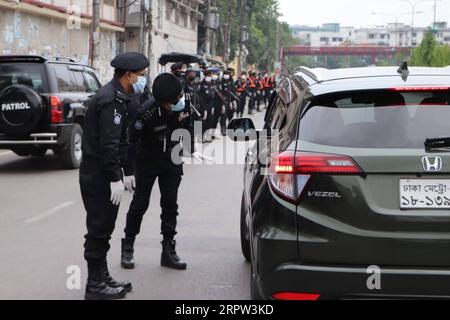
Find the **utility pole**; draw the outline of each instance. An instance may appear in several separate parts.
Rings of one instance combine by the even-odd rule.
[[[278,19],[277,17],[276,26],[276,61],[279,62],[280,62],[281,59],[280,54],[280,24]]]
[[[145,0],[140,0],[140,35],[139,48],[139,52],[143,54],[146,54],[145,46],[146,38],[146,33],[145,35],[146,27],[145,29],[146,23],[146,11]]]
[[[206,26],[206,35],[205,52],[207,57],[210,57],[211,53],[211,33],[210,22],[211,21],[207,21]],[[211,0],[208,0],[207,3],[207,20],[209,20],[210,16],[211,2]]]
[[[153,20],[153,13],[152,8],[153,10],[153,4],[152,0],[149,0],[149,5],[147,17],[147,21],[148,25],[147,24],[148,39],[147,56],[150,61],[154,61],[152,59],[153,52],[152,54],[152,40]],[[148,72],[147,75],[147,82],[150,83],[150,73],[152,72]]]
[[[226,20],[224,27],[224,34],[225,32],[224,41],[224,61],[227,67],[229,66],[231,49],[230,50],[231,42],[231,12],[233,12],[234,6],[234,0],[232,1],[228,1]]]
[[[243,57],[243,52],[244,40],[247,29],[246,23],[247,9],[247,4],[246,0],[239,0],[241,1],[240,12],[240,33],[239,44],[238,65],[238,71],[239,75],[243,70],[244,68]]]
[[[93,19],[91,33],[91,67],[98,72],[99,71],[100,43],[100,18],[101,0],[93,0]]]
[[[434,32],[436,32],[437,26],[437,0],[434,0],[434,17],[433,28]]]

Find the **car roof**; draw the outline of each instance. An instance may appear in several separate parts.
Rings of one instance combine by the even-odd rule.
[[[311,69],[304,67],[297,68],[298,72],[293,72],[298,76],[305,74],[316,82],[320,83],[330,81],[359,78],[399,76],[398,67],[375,67],[353,68],[331,69],[319,68]],[[412,67],[408,69],[411,76],[435,76],[439,75],[444,76],[450,76],[450,67],[437,68],[427,67]]]
[[[42,56],[36,55],[0,55],[0,63],[44,63],[61,64],[81,66],[93,69],[88,65],[83,64],[78,62],[71,58],[63,57],[47,58]]]
[[[450,67],[437,68],[425,67],[413,67],[409,68],[409,74],[405,79],[401,74],[398,67],[372,67],[358,68],[326,69],[320,68],[312,69],[300,67],[293,72],[296,77],[306,80],[309,84],[312,95],[319,95],[329,93],[348,91],[384,89],[388,88],[410,86],[450,86]]]

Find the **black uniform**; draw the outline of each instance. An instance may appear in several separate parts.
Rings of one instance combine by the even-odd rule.
[[[247,88],[247,84],[245,80],[240,79],[239,78],[235,83],[235,87],[236,91],[239,95],[240,101],[238,102],[237,115],[239,117],[243,117],[243,115],[247,101],[247,97],[249,96]]]
[[[203,123],[203,135],[207,131],[213,127],[213,104],[215,99],[216,93],[214,89],[214,86],[212,82],[208,83],[204,79],[199,86],[198,91],[198,95],[200,102],[201,107],[204,118]]]
[[[157,178],[161,194],[161,232],[165,240],[173,239],[176,234],[177,219],[178,213],[177,196],[183,173],[183,166],[181,161],[182,147],[192,146],[192,142],[187,140],[182,146],[179,140],[175,141],[171,140],[173,132],[178,129],[185,129],[189,131],[191,120],[191,111],[188,104],[182,112],[169,112],[152,98],[144,104],[139,112],[137,120],[131,133],[131,142],[137,144],[138,149],[136,167],[131,163],[126,166],[126,175],[136,175],[136,190],[127,217],[125,232],[127,238],[134,238],[139,234],[143,217],[148,209],[152,189]],[[172,153],[177,154],[173,160]]]
[[[102,87],[89,103],[84,130],[82,147],[83,159],[80,168],[80,184],[82,196],[87,215],[87,233],[85,237],[85,257],[88,261],[105,259],[110,246],[109,241],[114,229],[119,207],[113,205],[110,199],[111,195],[110,183],[119,181],[123,178],[121,169],[127,157],[129,144],[128,135],[128,117],[127,106],[129,99],[124,90],[117,80],[113,80],[105,86]]]
[[[213,82],[213,88],[215,92],[215,97],[213,101],[213,109],[214,107],[213,114],[212,128],[214,131],[217,127],[219,123],[221,118],[225,113],[225,102],[224,100],[221,92],[222,82],[221,80],[217,80]]]
[[[203,113],[198,96],[198,85],[194,82],[186,81],[184,85],[184,89],[186,105],[191,107],[191,119],[190,128],[191,134],[194,138],[194,142],[196,140],[201,141],[203,133],[201,129],[203,118]],[[196,130],[196,123],[197,127],[198,130]],[[200,124],[200,126],[197,125]]]
[[[220,91],[225,100],[224,105],[224,109],[220,117],[221,132],[223,136],[226,136],[226,128],[227,120],[231,121],[234,116],[234,111],[232,105],[233,101],[234,87],[234,82],[231,78],[227,80],[223,79],[220,86]]]

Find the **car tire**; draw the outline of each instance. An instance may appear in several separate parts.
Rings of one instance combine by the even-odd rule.
[[[247,213],[245,207],[245,198],[243,193],[241,204],[241,208],[240,227],[240,232],[241,246],[242,252],[244,256],[247,261],[251,261],[251,256],[250,239],[248,227],[246,219],[247,217]]]
[[[82,154],[81,150],[82,136],[83,132],[81,126],[78,124],[74,124],[72,129],[69,136],[68,135],[64,144],[64,148],[59,152],[59,157],[62,165],[64,169],[77,169],[80,167]]]

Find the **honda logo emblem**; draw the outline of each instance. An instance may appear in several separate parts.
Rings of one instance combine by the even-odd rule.
[[[423,166],[425,171],[430,172],[439,172],[442,170],[443,166],[443,161],[441,157],[424,157],[422,160]]]

